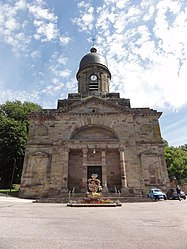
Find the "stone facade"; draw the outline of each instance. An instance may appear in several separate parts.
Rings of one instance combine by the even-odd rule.
[[[49,197],[57,197],[68,194],[67,192],[73,190],[77,193],[86,193],[87,189],[87,181],[90,177],[92,173],[97,173],[101,181],[103,189],[103,195],[118,191],[120,191],[122,196],[137,195],[141,195],[146,193],[150,187],[158,187],[164,190],[168,187],[169,181],[165,162],[163,152],[164,147],[160,132],[159,119],[161,113],[148,108],[131,108],[129,99],[120,98],[119,93],[109,93],[109,81],[111,76],[106,63],[101,55],[94,51],[93,57],[83,57],[77,74],[78,84],[78,93],[73,94],[69,94],[68,99],[60,100],[59,99],[57,109],[45,110],[30,115],[30,127],[24,162],[20,192],[20,196],[26,198]]]

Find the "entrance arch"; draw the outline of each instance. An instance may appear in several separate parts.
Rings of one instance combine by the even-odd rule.
[[[72,149],[70,148],[69,160],[68,179],[68,189],[75,189],[75,192],[85,192],[87,188],[87,181],[90,176],[92,170],[92,173],[96,173],[102,178],[98,180],[102,181],[103,191],[109,189],[109,190],[114,189],[114,186],[120,188],[121,186],[121,176],[120,159],[120,155],[118,149],[119,139],[117,135],[114,130],[105,126],[90,125],[77,128],[71,135],[70,141],[72,145]],[[97,170],[99,172],[93,172]]]

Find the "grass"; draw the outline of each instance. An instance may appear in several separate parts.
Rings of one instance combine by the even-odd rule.
[[[11,191],[10,193],[10,189],[0,189],[0,193],[6,194],[12,196],[17,197],[19,192],[20,186],[20,184],[13,184],[13,186],[11,190]]]

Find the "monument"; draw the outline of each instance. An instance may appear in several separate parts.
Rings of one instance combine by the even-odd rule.
[[[88,179],[88,191],[85,198],[79,198],[76,200],[71,199],[71,196],[68,197],[70,197],[67,206],[72,207],[113,207],[122,206],[118,198],[117,200],[116,198],[112,200],[109,198],[103,198],[101,193],[102,188],[100,184],[101,181],[97,178],[99,176],[96,174],[92,174],[90,179]]]
[[[82,58],[79,64],[79,68],[76,76],[78,87],[78,93],[68,93],[68,99],[58,100],[57,109],[46,109],[33,113],[29,117],[30,125],[28,139],[26,149],[21,182],[20,197],[29,198],[60,198],[72,191],[76,194],[84,196],[87,191],[87,182],[91,177],[92,174],[97,174],[100,181],[102,196],[109,196],[113,193],[120,192],[121,196],[145,196],[150,187],[157,187],[165,190],[169,184],[168,174],[163,152],[164,148],[164,144],[160,133],[159,118],[162,113],[146,107],[135,108],[131,107],[130,99],[120,98],[120,94],[115,92],[110,92],[109,87],[110,81],[112,76],[104,56],[97,52],[96,48],[92,47],[89,53]]]
[[[96,174],[92,174],[90,179],[88,179],[88,195],[90,192],[92,196],[94,196],[101,195],[97,192],[101,192],[102,188],[100,184],[101,182],[97,177],[99,176]]]

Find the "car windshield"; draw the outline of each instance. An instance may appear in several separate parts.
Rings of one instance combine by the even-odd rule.
[[[161,192],[161,190],[157,189],[152,190],[155,192]]]

